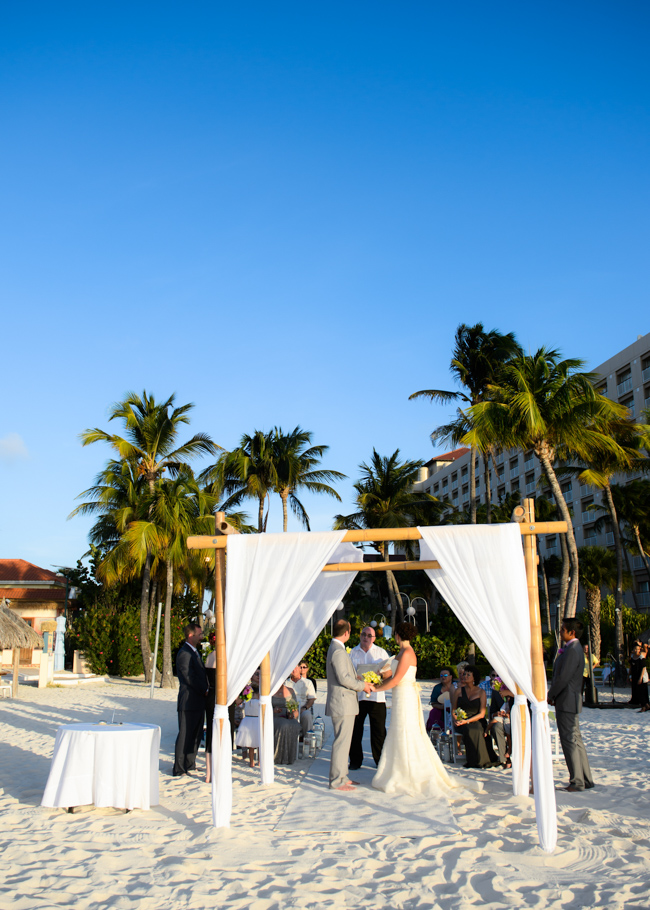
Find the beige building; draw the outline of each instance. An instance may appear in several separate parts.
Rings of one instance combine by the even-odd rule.
[[[626,405],[638,420],[644,408],[650,408],[650,334],[646,334],[593,370],[598,377],[596,386],[610,398]],[[470,451],[462,448],[430,459],[422,470],[416,489],[422,489],[462,510],[469,509],[469,485]],[[518,492],[522,499],[541,495],[541,466],[533,453],[512,449],[499,453],[490,468],[491,501],[496,504],[508,493]],[[573,511],[576,541],[578,546],[589,545],[614,546],[612,530],[597,531],[594,524],[603,510],[593,512],[587,506],[602,503],[601,494],[593,488],[582,484],[576,479],[562,479],[561,484],[565,498]],[[634,593],[626,592],[625,599],[628,605],[642,611],[650,611],[650,588],[641,557],[629,555],[629,566],[635,578]],[[541,556],[560,554],[558,537],[548,536],[539,540]],[[476,493],[478,501],[484,501],[484,463],[479,454],[476,469]],[[621,481],[626,482],[633,478],[627,474]]]
[[[47,620],[55,620],[57,607],[70,608],[74,602],[72,596],[76,591],[70,588],[66,579],[62,576],[21,559],[0,559],[0,598],[5,598],[11,610],[26,621],[36,632],[41,633],[41,624]],[[37,662],[31,649],[22,649],[20,660],[22,666],[30,666]],[[11,664],[11,652],[2,652],[2,664]]]

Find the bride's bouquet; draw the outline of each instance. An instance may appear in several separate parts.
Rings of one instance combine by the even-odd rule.
[[[362,677],[364,681],[376,686],[381,685],[382,681],[381,677],[377,673],[373,671],[368,671],[364,673],[363,672]],[[365,697],[368,698],[368,693],[365,693]]]
[[[454,713],[456,720],[467,720],[468,716],[466,712],[461,708],[457,708]]]

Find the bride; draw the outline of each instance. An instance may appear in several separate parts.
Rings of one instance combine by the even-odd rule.
[[[394,690],[390,723],[377,771],[372,781],[372,786],[387,793],[405,794],[429,797],[447,797],[461,794],[468,782],[457,784],[449,777],[426,732],[416,676],[417,658],[410,641],[418,634],[416,627],[409,623],[402,623],[395,629],[395,639],[400,647],[398,658],[391,661],[392,676],[376,687],[376,691]]]

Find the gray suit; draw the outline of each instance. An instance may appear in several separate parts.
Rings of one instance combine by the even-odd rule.
[[[584,667],[584,654],[582,648],[577,640],[572,640],[576,643],[567,643],[555,661],[552,680],[547,699],[554,701],[556,712],[556,718],[559,736],[570,777],[570,786],[580,790],[593,787],[593,781],[587,756],[580,730],[578,716],[582,708],[582,696],[581,692]]]
[[[334,731],[334,738],[331,755],[330,778],[330,788],[335,789],[349,782],[348,771],[348,758],[355,717],[359,712],[357,692],[365,690],[365,683],[357,678],[353,664],[342,642],[335,639],[330,645],[327,657],[326,669],[328,686],[325,714],[331,717]]]

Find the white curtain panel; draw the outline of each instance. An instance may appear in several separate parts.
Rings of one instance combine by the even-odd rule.
[[[227,570],[226,597],[224,610],[226,643],[228,705],[234,701],[288,623],[340,543],[345,530],[320,533],[294,533],[250,535],[230,535],[227,540]],[[228,740],[228,760],[213,762],[213,822],[216,827],[230,827],[232,793],[230,740]],[[217,705],[215,722],[222,714]],[[220,746],[225,750],[225,731]]]
[[[270,649],[271,677],[271,693],[275,693],[282,682],[286,679],[332,616],[356,576],[357,572],[321,572],[283,630]],[[269,726],[270,734],[262,732],[262,720],[260,716],[260,775],[262,784],[271,784],[274,778],[273,724]],[[363,563],[363,552],[350,543],[340,543],[329,560],[328,563]]]
[[[420,559],[437,560],[442,568],[438,570],[427,570],[427,574],[508,687],[514,691],[517,684],[530,702],[533,710],[532,739],[533,774],[538,830],[541,846],[547,853],[554,850],[557,838],[556,808],[547,702],[536,700],[532,687],[532,667],[530,649],[530,629],[527,584],[520,529],[515,523],[507,524],[421,528]],[[529,766],[522,740],[527,743],[528,737],[516,719],[513,728],[513,737],[518,737],[518,743],[513,742],[513,789],[516,795],[528,794]]]

